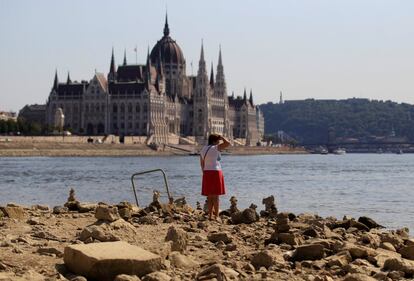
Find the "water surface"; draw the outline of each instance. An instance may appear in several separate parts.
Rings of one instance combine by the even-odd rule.
[[[317,213],[322,216],[334,216],[341,218],[344,214],[356,217],[363,215],[369,216],[386,226],[392,228],[407,226],[414,232],[414,187],[414,155],[374,154],[348,154],[346,155],[276,155],[256,156],[223,156],[222,163],[226,181],[227,195],[222,197],[222,208],[229,206],[228,198],[232,195],[238,196],[240,207],[246,207],[253,203],[262,208],[261,199],[266,196],[275,195],[278,209],[284,211]],[[65,203],[70,187],[75,188],[77,198],[81,201],[118,203],[123,200],[134,201],[130,179],[132,173],[162,167],[167,173],[173,197],[185,196],[191,204],[205,199],[200,195],[201,174],[198,157],[180,157],[94,157],[76,158],[60,157],[0,158],[0,204],[15,202],[28,205],[41,203],[53,206]],[[156,174],[143,176],[137,179],[139,203],[143,205],[150,203],[153,189],[164,191],[162,178]]]

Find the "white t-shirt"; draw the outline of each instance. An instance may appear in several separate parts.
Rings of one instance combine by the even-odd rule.
[[[219,150],[218,149],[218,145],[214,145],[210,146],[211,145],[207,145],[202,148],[200,152],[200,157],[205,160],[204,161],[204,170],[222,170],[220,162],[221,158],[221,155]]]

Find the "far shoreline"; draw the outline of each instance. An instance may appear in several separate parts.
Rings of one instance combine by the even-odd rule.
[[[99,144],[77,143],[47,142],[48,143],[32,142],[10,142],[8,143],[0,143],[0,157],[150,157],[159,156],[163,157],[178,156],[190,156],[190,154],[199,151],[200,146],[178,145],[174,145],[174,147],[167,147],[158,150],[154,150],[143,144]],[[264,155],[309,154],[302,148],[293,148],[285,146],[280,147],[233,146],[222,154],[239,156]]]

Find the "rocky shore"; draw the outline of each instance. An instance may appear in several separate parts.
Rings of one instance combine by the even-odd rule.
[[[414,239],[410,238],[408,229],[387,230],[368,217],[338,219],[331,217],[323,218],[313,214],[295,214],[278,210],[273,196],[263,199],[264,209],[259,212],[254,204],[244,210],[238,210],[236,197],[231,197],[231,207],[221,212],[218,221],[208,221],[199,203],[195,209],[185,203],[185,198],[175,200],[173,204],[165,204],[159,201],[159,196],[155,192],[153,202],[147,207],[141,208],[127,202],[111,205],[103,203],[80,203],[72,190],[66,204],[52,207],[41,205],[26,207],[11,203],[0,207],[0,280],[63,280],[80,281],[84,280],[121,281],[135,280],[152,281],[177,280],[293,280],[320,281],[338,280],[353,281],[386,280],[409,280],[414,278]]]

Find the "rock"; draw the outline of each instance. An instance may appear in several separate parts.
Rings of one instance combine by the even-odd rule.
[[[33,205],[31,208],[34,210],[44,211],[46,212],[50,211],[50,210],[49,206],[45,205],[35,204],[37,205]]]
[[[121,274],[136,275],[140,277],[160,269],[161,265],[161,257],[136,246],[131,245],[125,242],[120,241],[118,242],[109,242],[73,245],[65,247],[64,254],[64,258],[65,266],[71,271],[91,279],[95,279],[105,281],[112,281],[117,275]]]
[[[78,211],[81,213],[94,212],[97,206],[97,204],[91,203],[80,203],[78,207],[79,209]]]
[[[96,207],[95,212],[95,218],[99,220],[107,221],[112,222],[117,220],[120,219],[120,218],[117,207],[110,206],[101,204],[100,204]]]
[[[142,279],[142,281],[170,281],[171,279],[172,278],[165,273],[161,272],[157,271],[159,272],[155,272],[145,275]]]
[[[409,259],[410,260],[414,260],[414,245],[410,245],[412,246],[405,246],[401,248],[399,252],[403,258]]]
[[[186,251],[187,247],[188,240],[188,236],[186,232],[173,226],[170,226],[167,232],[166,236],[165,241],[172,241],[171,250],[174,251],[178,251],[182,253]]]
[[[5,214],[4,215],[12,219],[16,219],[21,221],[25,219],[25,212],[23,208],[23,207],[11,203],[4,207],[0,207],[1,211]]]
[[[131,210],[128,208],[120,208],[122,209],[118,209],[118,210],[120,217],[127,221],[128,220],[131,218]]]
[[[396,252],[396,249],[395,248],[391,243],[387,242],[383,242],[381,243],[380,244],[380,248],[390,251]]]
[[[250,224],[255,222],[259,219],[258,215],[254,209],[252,208],[248,208],[240,212],[236,212],[232,214],[231,215],[231,222],[234,224],[242,224],[240,223]]]
[[[156,219],[153,216],[149,215],[145,215],[147,216],[140,217],[136,219],[132,220],[140,224],[152,225],[156,225],[158,224]]]
[[[348,251],[344,251],[340,253],[336,254],[338,255],[328,256],[330,257],[326,258],[327,262],[327,265],[330,267],[334,266],[338,266],[342,268],[348,264],[352,261],[352,258],[349,252]]]
[[[196,280],[215,280],[220,281],[235,280],[239,280],[238,278],[240,274],[232,269],[228,268],[225,266],[221,264],[214,264],[212,265],[207,267],[197,274]]]
[[[188,269],[194,268],[199,266],[199,264],[189,257],[182,254],[176,251],[175,251],[170,254],[169,259],[171,261],[171,265],[177,268]]]
[[[347,281],[377,281],[376,279],[369,276],[362,274],[357,273],[353,274],[349,274],[342,280]]]
[[[53,214],[60,214],[67,213],[69,211],[67,207],[61,206],[54,206],[53,209]]]
[[[63,256],[63,252],[60,250],[56,248],[50,247],[48,247],[44,248],[39,248],[36,252],[42,255],[48,255],[52,254],[58,256],[56,257],[61,257]]]
[[[68,208],[69,211],[79,211],[80,207],[80,203],[77,201],[69,201],[64,204],[64,207]]]
[[[414,274],[414,263],[407,260],[402,259],[398,258],[390,258],[386,260],[383,267],[384,270],[395,271],[401,271],[405,273],[405,274],[412,275]]]
[[[121,274],[115,277],[114,281],[141,281],[141,280],[138,276],[134,275],[131,275]]]
[[[362,216],[363,217],[359,217],[358,222],[362,223],[370,229],[377,228],[383,228],[383,226],[382,226],[377,223],[372,219],[368,217]]]
[[[225,251],[233,251],[237,250],[237,245],[232,243],[228,244],[227,244],[225,248]]]
[[[210,242],[215,243],[222,241],[223,242],[226,244],[230,243],[232,242],[232,238],[229,233],[225,232],[220,232],[214,233],[215,232],[211,233],[207,237]]]
[[[307,245],[299,246],[293,253],[292,257],[292,261],[313,260],[315,260],[322,259],[324,256],[324,246],[320,244],[310,244],[312,245]]]
[[[271,266],[275,264],[275,259],[274,257],[269,251],[265,250],[266,251],[262,251],[252,256],[251,260],[251,264],[256,268],[254,269],[261,269],[259,268],[264,267],[267,269]]]
[[[30,225],[37,225],[41,224],[40,219],[37,217],[31,217],[33,218],[29,218],[26,222]]]
[[[120,239],[119,237],[113,234],[111,230],[110,231],[107,227],[100,225],[92,225],[84,228],[80,234],[79,239],[79,240],[84,241],[88,240],[90,238],[97,240],[101,242],[119,241]]]

